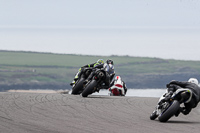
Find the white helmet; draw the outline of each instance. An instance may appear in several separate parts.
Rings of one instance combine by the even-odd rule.
[[[121,81],[121,77],[120,76],[116,76],[115,79],[116,81],[119,80]]]
[[[193,83],[197,85],[199,84],[198,80],[195,78],[190,78],[188,81],[188,82]]]
[[[121,82],[121,77],[120,76],[116,76],[114,79],[114,84],[116,84],[120,82]]]

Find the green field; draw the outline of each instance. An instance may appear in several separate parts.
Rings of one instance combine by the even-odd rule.
[[[48,83],[53,84],[61,84],[66,85],[66,88],[69,88],[68,84],[71,82],[75,74],[80,67],[86,64],[95,62],[99,59],[105,59],[103,60],[112,59],[114,62],[116,75],[121,75],[125,81],[129,84],[134,86],[135,82],[139,84],[142,76],[144,79],[146,74],[147,76],[152,75],[172,75],[176,74],[183,75],[199,75],[200,71],[200,61],[193,61],[171,60],[167,60],[156,58],[139,57],[121,56],[96,56],[78,55],[64,54],[42,53],[33,52],[13,51],[0,51],[0,85],[25,84],[43,83],[48,84]]]

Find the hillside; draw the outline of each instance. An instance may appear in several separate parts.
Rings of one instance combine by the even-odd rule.
[[[3,91],[10,89],[71,89],[71,85],[70,87],[69,84],[72,80],[78,69],[85,64],[92,63],[99,59],[105,59],[103,60],[112,59],[114,62],[116,75],[120,75],[126,83],[128,88],[164,88],[166,83],[172,80],[186,80],[191,77],[195,77],[200,79],[200,61],[192,61],[172,60],[168,60],[156,58],[139,57],[121,56],[94,56],[80,55],[64,54],[42,53],[33,52],[13,51],[0,51],[0,90]]]

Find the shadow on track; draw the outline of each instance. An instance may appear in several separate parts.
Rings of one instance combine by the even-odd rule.
[[[194,122],[190,121],[180,121],[176,120],[172,120],[165,123],[171,123],[175,124],[173,123],[178,124],[200,124],[200,122],[196,122],[192,121]]]

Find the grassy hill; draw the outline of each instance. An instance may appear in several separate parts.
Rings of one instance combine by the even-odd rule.
[[[69,83],[71,82],[78,69],[85,64],[92,63],[99,59],[105,59],[103,60],[112,59],[114,62],[116,75],[120,75],[126,83],[129,88],[164,88],[166,83],[173,79],[178,80],[186,80],[191,77],[195,77],[200,79],[200,61],[190,61],[172,60],[168,60],[156,58],[139,57],[121,56],[96,56],[78,55],[64,54],[42,53],[33,52],[13,51],[0,51],[0,90],[15,89],[70,89]]]

